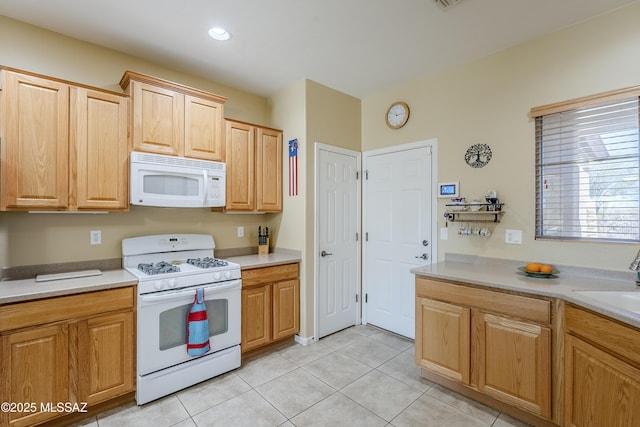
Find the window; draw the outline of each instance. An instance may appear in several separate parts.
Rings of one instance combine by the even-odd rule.
[[[640,87],[636,87],[552,105],[531,109],[531,115],[535,118],[536,150],[536,238],[553,239],[566,239],[640,243],[640,164],[639,105]]]

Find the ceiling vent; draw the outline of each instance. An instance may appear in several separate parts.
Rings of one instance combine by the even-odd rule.
[[[452,7],[461,2],[463,0],[434,0],[436,4],[437,4],[443,9],[447,9]]]

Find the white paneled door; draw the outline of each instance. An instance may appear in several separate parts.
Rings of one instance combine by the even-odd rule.
[[[411,268],[431,262],[433,242],[432,227],[432,146],[428,144],[410,144],[378,152],[363,153],[365,177],[363,184],[364,200],[363,216],[364,248],[363,286],[365,294],[363,321],[410,338],[415,338],[415,276],[409,272]]]
[[[317,249],[316,259],[318,276],[316,289],[317,313],[317,339],[353,325],[359,322],[360,264],[360,255],[358,234],[360,221],[360,203],[358,179],[358,168],[360,161],[360,153],[340,149],[322,144],[316,144],[317,208]]]

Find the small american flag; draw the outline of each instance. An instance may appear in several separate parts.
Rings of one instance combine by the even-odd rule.
[[[298,143],[297,139],[289,140],[289,195],[292,196],[298,195]]]

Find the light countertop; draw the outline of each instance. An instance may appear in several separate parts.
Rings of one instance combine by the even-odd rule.
[[[33,278],[28,279],[0,281],[0,304],[6,304],[53,297],[134,285],[138,284],[137,279],[123,269],[103,270],[101,275],[69,279],[56,280],[44,282],[38,282]],[[248,255],[225,258],[240,265],[242,269],[248,269],[287,264],[301,261],[301,255],[300,251],[284,249],[276,249],[275,251],[266,255]]]
[[[301,252],[296,250],[284,249],[275,249],[274,251],[268,254],[262,255],[255,254],[225,258],[226,260],[240,264],[242,270],[288,264],[301,261]]]
[[[0,281],[0,304],[4,304],[80,293],[136,285],[138,281],[134,276],[122,269],[102,271],[101,275],[43,282],[36,282],[35,278],[19,280]]]
[[[640,287],[635,285],[636,273],[631,271],[610,271],[557,265],[558,274],[548,278],[540,278],[530,277],[516,269],[517,267],[524,266],[526,262],[461,255],[447,255],[445,261],[414,268],[410,271],[417,275],[487,287],[530,294],[559,298],[631,325],[640,328],[640,314],[629,311],[601,302],[595,297],[582,295],[574,291],[616,291],[637,292],[640,296]]]

